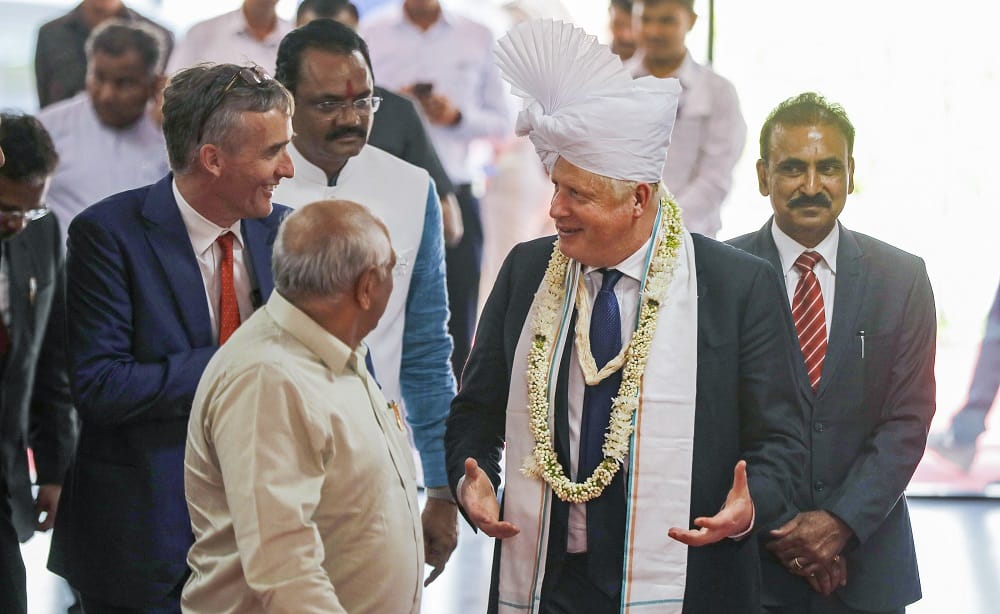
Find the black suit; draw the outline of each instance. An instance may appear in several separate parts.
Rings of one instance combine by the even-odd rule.
[[[698,365],[691,501],[691,518],[716,514],[732,484],[733,469],[739,459],[748,460],[750,490],[756,506],[756,529],[772,528],[792,516],[790,485],[798,478],[805,456],[799,400],[794,383],[792,356],[785,344],[790,343],[791,329],[783,315],[779,281],[766,263],[699,235],[694,235],[698,288]],[[499,460],[505,437],[505,412],[513,357],[527,314],[551,253],[553,237],[516,245],[504,264],[481,318],[475,344],[464,374],[463,386],[453,403],[446,434],[446,452],[450,483],[454,488],[462,475],[465,457],[474,457],[497,487],[499,483]],[[711,546],[689,549],[685,612],[710,613],[759,612],[759,574],[755,538],[742,541],[726,540]],[[544,594],[557,576],[565,557],[567,505],[554,498]],[[567,464],[566,398],[558,398],[556,410],[556,441],[564,468]],[[491,612],[496,610],[498,558],[491,593]]]
[[[825,509],[844,521],[856,534],[846,548],[848,584],[835,592],[832,607],[839,602],[854,610],[883,612],[898,609],[921,598],[915,553],[904,491],[924,451],[927,433],[935,408],[934,366],[936,325],[933,296],[923,260],[863,234],[852,232],[840,226],[833,311],[826,358],[818,391],[812,392],[800,352],[796,363],[800,394],[806,401],[806,419],[810,437],[810,459],[801,490],[800,510]],[[806,600],[824,600],[801,579],[785,570],[771,554],[762,549],[765,604],[805,606]],[[759,231],[731,240],[731,244],[770,261],[777,271],[783,270],[768,221]]]
[[[21,233],[0,244],[3,251],[0,263],[8,273],[6,290],[9,302],[10,325],[7,330],[11,345],[0,366],[0,497],[0,528],[5,538],[0,543],[4,551],[0,558],[7,565],[20,561],[17,540],[25,541],[33,534],[36,524],[26,447],[33,449],[39,484],[61,484],[72,454],[76,432],[67,373],[64,300],[65,282],[58,224],[53,214],[27,224]],[[0,611],[11,611],[6,600],[16,594],[8,591],[4,580],[0,580]],[[24,597],[23,580],[19,586],[9,587]],[[5,576],[14,572],[10,569],[4,569]]]

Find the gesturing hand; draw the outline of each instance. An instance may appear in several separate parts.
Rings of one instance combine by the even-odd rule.
[[[689,546],[704,546],[744,532],[749,528],[753,518],[753,503],[748,487],[745,461],[740,460],[734,470],[733,485],[727,496],[724,506],[718,513],[711,517],[698,517],[693,522],[700,529],[689,529],[671,528],[668,532],[668,536]]]
[[[471,521],[488,536],[502,539],[515,536],[519,533],[519,528],[509,522],[499,520],[499,505],[491,483],[487,475],[478,465],[475,459],[467,458],[465,462],[465,477],[458,495],[459,501]]]

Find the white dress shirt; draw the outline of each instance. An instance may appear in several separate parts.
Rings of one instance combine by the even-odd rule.
[[[419,82],[432,82],[434,92],[445,95],[462,114],[462,120],[455,126],[429,125],[429,134],[448,175],[455,184],[466,184],[477,178],[469,158],[469,142],[477,138],[504,138],[512,135],[513,118],[508,95],[495,65],[493,54],[494,37],[488,28],[464,17],[442,10],[440,18],[425,32],[407,19],[400,7],[379,14],[361,24],[361,34],[369,45],[376,83],[393,90],[399,90]]]
[[[241,66],[251,62],[262,67],[270,74],[274,74],[278,47],[280,42],[294,27],[291,23],[278,18],[275,28],[262,40],[258,40],[249,29],[242,7],[235,10],[195,24],[175,48],[170,57],[167,67],[167,74],[171,75],[181,69],[190,67],[201,62],[226,63],[233,63]]]
[[[104,198],[123,191],[155,183],[169,172],[165,142],[161,129],[145,113],[135,124],[123,129],[114,129],[103,124],[98,117],[88,94],[83,92],[71,98],[49,106],[39,112],[38,118],[49,133],[59,154],[59,163],[53,175],[45,203],[58,218],[64,244],[69,225],[74,217],[88,207]]]
[[[227,232],[232,232],[235,237],[233,244],[233,265],[234,285],[238,302],[241,322],[246,321],[255,310],[251,297],[252,287],[250,275],[246,262],[242,231],[242,220],[238,221],[229,228],[223,228],[206,219],[191,206],[180,193],[175,179],[172,183],[173,191],[180,213],[193,247],[205,287],[214,340],[217,344],[219,332],[219,307],[221,291],[221,277],[219,271],[222,260],[222,249],[216,242],[217,238]]]
[[[614,287],[614,293],[618,301],[621,320],[621,336],[623,347],[630,341],[636,325],[639,308],[639,292],[641,281],[645,273],[646,256],[651,243],[651,238],[637,251],[613,268],[624,273]],[[569,338],[566,343],[574,343],[571,353],[567,386],[567,401],[569,432],[570,466],[574,482],[583,482],[587,476],[577,476],[578,467],[580,434],[583,417],[583,404],[586,385],[574,338]],[[569,505],[567,548],[568,553],[584,552],[587,548],[586,521],[586,503]],[[592,304],[603,284],[603,274],[594,267],[584,267],[584,279]]]
[[[797,242],[783,231],[772,221],[771,227],[772,235],[780,257],[789,302],[791,306],[795,289],[801,275],[794,263],[804,251],[817,251],[822,257],[813,270],[818,280],[823,298],[826,324],[826,335],[829,340],[835,296],[836,262],[839,244],[839,222],[833,229],[816,247],[810,250]]]
[[[681,81],[682,91],[662,179],[676,199],[683,212],[685,226],[690,230],[714,238],[721,227],[721,207],[731,188],[733,170],[742,152],[746,140],[747,128],[740,109],[736,90],[730,82],[707,67],[699,65],[688,52],[674,75]],[[627,65],[635,77],[647,75],[641,51],[628,61]]]

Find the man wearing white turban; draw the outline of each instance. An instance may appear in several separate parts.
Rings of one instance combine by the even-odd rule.
[[[680,89],[676,79],[632,79],[612,51],[572,25],[547,20],[522,23],[501,39],[497,53],[500,70],[526,104],[516,123],[518,134],[528,135],[550,173],[554,189],[550,211],[559,235],[520,244],[509,254],[485,307],[460,391],[453,403],[445,440],[449,478],[466,520],[497,540],[489,611],[545,613],[676,612],[719,613],[759,611],[759,573],[754,532],[772,528],[791,517],[791,486],[805,460],[803,426],[789,349],[791,334],[777,276],[765,262],[683,229],[677,204],[659,183]],[[502,512],[496,497],[504,449],[508,462]]]

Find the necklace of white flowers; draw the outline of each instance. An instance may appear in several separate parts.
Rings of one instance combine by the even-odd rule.
[[[610,422],[602,450],[605,457],[583,483],[572,482],[565,474],[555,452],[551,425],[550,388],[553,377],[553,345],[560,329],[560,315],[567,317],[565,308],[567,276],[570,261],[555,244],[539,293],[540,299],[533,322],[533,341],[528,356],[528,397],[529,425],[535,441],[533,453],[526,458],[521,470],[525,476],[543,478],[561,500],[573,503],[583,503],[599,496],[623,464],[629,451],[642,378],[657,322],[659,307],[664,300],[676,266],[683,232],[679,207],[671,198],[662,197],[655,224],[656,232],[641,289],[641,302],[636,330],[620,354],[599,372],[590,350],[589,329],[590,305],[584,282],[580,275],[576,297],[578,316],[576,326],[577,351],[588,384],[597,383],[624,365],[618,396],[613,399]]]

